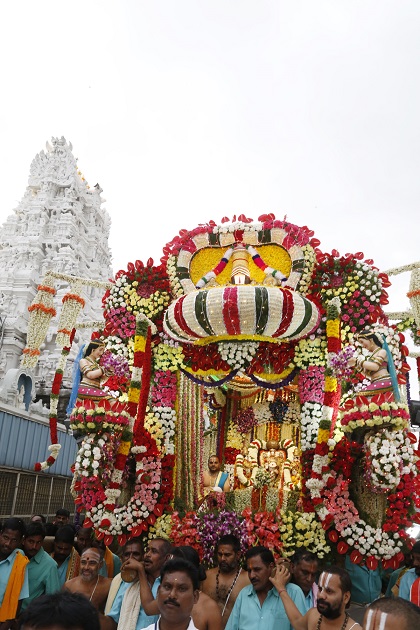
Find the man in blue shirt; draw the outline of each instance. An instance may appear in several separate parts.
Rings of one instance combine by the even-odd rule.
[[[285,609],[278,592],[271,582],[270,577],[274,574],[276,566],[272,552],[264,547],[259,546],[249,549],[245,556],[248,574],[251,584],[240,591],[226,626],[226,630],[293,630],[287,616]],[[304,597],[301,589],[294,584],[288,584],[285,588],[298,609],[303,615],[306,611]]]
[[[401,579],[399,590],[399,597],[412,602],[418,606],[420,606],[419,596],[420,592],[420,541],[417,541],[414,545],[411,551],[412,559],[412,568],[405,573]],[[413,583],[419,580],[419,589],[414,589],[415,593],[412,592]]]
[[[0,628],[9,628],[12,622],[17,617],[22,599],[28,597],[29,593],[27,571],[27,559],[19,548],[25,531],[25,524],[20,518],[9,518],[4,523],[0,532]]]
[[[306,611],[317,606],[317,596],[318,588],[316,582],[319,570],[319,566],[318,557],[313,553],[304,549],[294,553],[290,560],[291,583],[295,584],[302,589],[305,599]]]
[[[101,618],[101,627],[105,630],[127,630],[132,628],[134,620],[132,616],[137,615],[137,620],[135,623],[135,630],[141,630],[158,620],[158,615],[152,616],[147,616],[141,604],[139,582],[137,581],[129,582],[122,581],[109,613],[105,616]],[[144,556],[144,567],[153,596],[156,598],[157,592],[160,582],[160,574],[162,566],[168,558],[172,547],[169,541],[161,538],[157,538],[149,541]],[[136,570],[136,566],[140,563],[131,556],[122,566],[122,573],[126,567],[131,570]],[[134,541],[129,541],[127,545]]]
[[[43,549],[42,544],[45,537],[45,528],[41,523],[33,522],[28,525],[22,544],[23,549],[29,561],[27,569],[29,588],[29,597],[23,600],[22,606],[22,610],[26,609],[30,602],[44,594],[51,594],[60,590],[57,562]]]

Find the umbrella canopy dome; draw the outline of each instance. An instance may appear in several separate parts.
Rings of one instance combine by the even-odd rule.
[[[250,285],[232,285],[194,291],[180,297],[172,303],[165,312],[164,323],[165,332],[172,338],[184,343],[197,343],[204,344],[224,340],[259,340],[266,341],[297,340],[310,334],[318,326],[320,315],[317,305],[291,289],[279,287]]]

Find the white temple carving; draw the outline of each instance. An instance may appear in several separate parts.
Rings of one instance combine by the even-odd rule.
[[[48,270],[106,281],[112,276],[111,257],[108,241],[111,221],[107,211],[101,207],[105,200],[101,196],[102,188],[97,184],[91,189],[78,168],[71,144],[63,137],[54,139],[32,160],[27,188],[21,202],[2,226],[0,239],[0,381],[7,371],[18,367],[22,351],[25,346],[28,317],[27,309],[36,294],[36,288]],[[60,350],[55,347],[53,333],[48,336],[34,376],[37,381],[45,381],[48,387],[52,380]],[[103,291],[92,287],[87,289],[84,319],[102,320],[101,300]],[[59,318],[62,297],[68,289],[68,284],[57,282],[56,310]],[[64,385],[70,381],[71,361],[65,375]]]

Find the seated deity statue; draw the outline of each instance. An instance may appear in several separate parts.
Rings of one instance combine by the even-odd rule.
[[[241,453],[236,456],[234,472],[235,482],[235,489],[244,489],[253,486],[256,473],[258,469],[258,453],[262,444],[257,440],[250,443],[252,444],[245,445]]]

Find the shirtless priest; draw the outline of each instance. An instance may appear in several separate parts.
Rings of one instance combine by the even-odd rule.
[[[86,547],[82,552],[80,562],[80,575],[64,583],[63,589],[75,593],[84,594],[99,612],[103,613],[108,595],[112,579],[104,577],[98,574],[103,563],[102,549]]]
[[[215,455],[210,455],[208,462],[208,471],[203,472],[203,479],[204,493],[205,495],[211,492],[229,492],[230,488],[229,476],[228,473],[222,472],[219,458]]]
[[[218,567],[206,571],[206,578],[201,584],[201,591],[215,600],[221,610],[223,628],[225,627],[239,591],[245,586],[250,584],[247,572],[241,568],[241,561],[240,542],[236,536],[228,534],[221,537],[218,541],[216,547],[216,552]]]
[[[295,630],[360,630],[361,626],[350,618],[346,610],[349,604],[351,595],[351,580],[346,570],[332,566],[325,569],[321,574],[318,584],[317,608],[311,608],[303,617],[287,593],[286,586],[291,576],[285,565],[278,565],[275,575],[270,579],[277,590],[284,606],[290,622]]]

